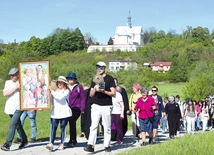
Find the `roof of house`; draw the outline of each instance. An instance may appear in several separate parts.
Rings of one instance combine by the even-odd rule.
[[[153,66],[160,66],[162,64],[164,66],[171,66],[172,62],[156,62],[151,65]]]
[[[134,26],[131,28],[127,26],[117,26],[116,28],[115,35],[126,35],[137,34],[141,34],[142,28],[142,26]]]

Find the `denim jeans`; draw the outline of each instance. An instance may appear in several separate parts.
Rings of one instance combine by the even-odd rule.
[[[196,124],[198,129],[199,129],[203,128],[201,126],[201,120],[199,114],[197,117]]]
[[[166,126],[167,120],[165,120],[162,116],[161,120],[162,126],[162,131],[166,131]]]
[[[32,139],[36,139],[37,132],[36,119],[36,112],[37,114],[36,110],[32,113],[31,114],[30,110],[26,110],[28,111],[24,111],[21,116],[20,118],[22,126],[24,125],[24,122],[27,117],[28,116],[30,120],[31,129],[32,129],[31,137]],[[21,139],[19,134],[18,133],[18,138]]]
[[[16,110],[14,114],[12,115],[8,115],[11,117],[9,129],[7,138],[6,143],[7,144],[10,146],[12,145],[12,141],[14,137],[16,129],[17,129],[18,132],[22,140],[22,142],[27,142],[27,137],[24,130],[23,129],[22,125],[21,124],[20,117],[23,112],[24,111]]]

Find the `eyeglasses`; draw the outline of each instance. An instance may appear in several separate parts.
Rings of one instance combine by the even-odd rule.
[[[98,70],[102,70],[106,67],[102,66],[96,66],[96,69]]]
[[[157,92],[157,90],[152,90],[152,92]]]

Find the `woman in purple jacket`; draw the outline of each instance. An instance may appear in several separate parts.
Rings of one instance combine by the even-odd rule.
[[[146,131],[149,135],[149,144],[151,144],[152,143],[153,133],[152,123],[149,118],[153,117],[154,115],[154,110],[158,109],[157,104],[156,106],[155,101],[152,97],[148,96],[149,90],[148,88],[143,88],[141,89],[142,97],[138,98],[138,100],[135,106],[135,111],[140,114],[138,114],[140,127],[142,140],[142,145],[146,145]]]
[[[69,105],[72,111],[72,116],[69,120],[70,134],[70,139],[67,145],[71,147],[72,147],[77,143],[76,136],[77,138],[76,127],[76,122],[80,115],[80,114],[84,112],[85,104],[85,98],[83,86],[80,84],[79,83],[77,80],[76,74],[74,72],[70,72],[66,78],[68,81],[70,90],[69,101]]]

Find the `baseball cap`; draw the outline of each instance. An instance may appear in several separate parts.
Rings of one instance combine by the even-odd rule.
[[[95,65],[98,66],[102,66],[106,67],[106,63],[102,61],[100,61]]]

